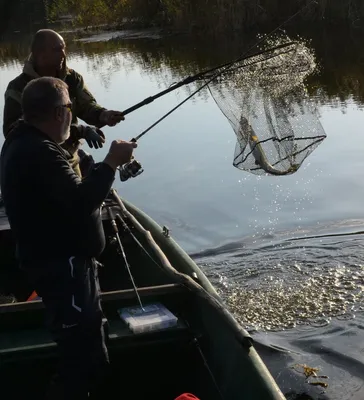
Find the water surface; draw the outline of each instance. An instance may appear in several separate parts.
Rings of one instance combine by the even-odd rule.
[[[141,208],[162,225],[167,225],[175,238],[194,258],[214,283],[242,325],[251,331],[258,343],[258,350],[285,393],[306,393],[315,399],[364,399],[364,378],[363,291],[364,286],[363,239],[364,156],[363,115],[363,51],[360,33],[300,31],[301,36],[310,40],[320,67],[318,72],[306,81],[308,93],[319,109],[320,120],[328,137],[305,161],[297,173],[285,177],[257,176],[236,169],[232,165],[236,139],[230,125],[206,90],[184,105],[141,139],[135,155],[145,169],[142,175],[125,183],[115,182],[115,187],[121,195]],[[222,43],[198,40],[189,40],[179,36],[163,37],[158,31],[134,32],[104,33],[98,36],[65,34],[69,50],[68,64],[82,75],[100,104],[111,109],[123,110],[177,81],[200,70],[234,58],[253,38]],[[184,87],[131,114],[117,127],[103,129],[108,139],[104,149],[94,150],[84,147],[98,161],[102,160],[111,141],[116,138],[129,139],[137,135],[188,95],[193,88]],[[30,36],[8,34],[0,44],[0,91],[4,92],[8,82],[20,73],[23,61],[27,55]],[[291,368],[297,362],[320,368],[320,374],[329,376],[327,389],[309,385],[302,375]]]

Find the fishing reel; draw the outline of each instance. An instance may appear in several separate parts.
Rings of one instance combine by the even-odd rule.
[[[141,164],[136,160],[134,158],[133,160],[125,164],[118,168],[119,170],[119,175],[120,179],[122,182],[126,181],[130,178],[133,178],[139,175],[144,171]]]

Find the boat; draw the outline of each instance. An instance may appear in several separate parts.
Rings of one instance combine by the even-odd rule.
[[[107,242],[104,252],[98,259],[103,311],[108,322],[107,341],[112,369],[105,386],[105,398],[136,400],[150,398],[161,400],[173,400],[183,393],[191,393],[201,400],[279,400],[286,399],[255,349],[253,338],[242,328],[229,311],[213,286],[196,264],[173,239],[167,227],[162,227],[141,210],[120,196],[113,188],[103,204],[101,213]],[[55,345],[45,328],[43,302],[39,299],[27,301],[33,290],[26,281],[15,259],[15,245],[4,208],[0,208],[0,292],[2,296],[0,307],[0,371],[2,391],[17,399],[42,399],[56,367]],[[121,310],[141,310],[145,313],[154,306],[168,310],[172,316],[165,324],[154,325],[148,322],[137,326],[122,318]]]

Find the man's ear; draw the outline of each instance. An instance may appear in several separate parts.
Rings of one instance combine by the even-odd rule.
[[[54,116],[57,121],[62,122],[64,118],[63,114],[64,110],[63,111],[62,107],[56,107],[54,111]]]
[[[44,60],[44,54],[42,52],[38,51],[36,55],[33,55],[33,61],[36,65],[43,64]]]

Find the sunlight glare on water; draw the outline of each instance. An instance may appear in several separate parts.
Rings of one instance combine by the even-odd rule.
[[[329,323],[333,317],[349,319],[355,317],[355,312],[364,310],[364,266],[360,256],[354,256],[353,251],[363,250],[363,240],[358,238],[345,241],[330,239],[314,239],[305,244],[305,240],[291,241],[276,241],[272,244],[261,247],[242,242],[239,246],[239,251],[231,249],[228,254],[206,259],[199,260],[204,269],[215,271],[212,276],[226,303],[243,326],[250,330],[269,331],[293,328],[297,325],[307,324],[313,326],[321,326]],[[329,258],[333,252],[337,253],[335,259]],[[318,256],[320,248],[322,254]]]
[[[265,362],[273,369],[277,365],[272,348],[291,347],[295,350],[287,356],[329,369],[332,389],[327,398],[344,400],[355,392],[360,400],[364,360],[359,358],[364,354],[360,313],[364,306],[364,242],[361,235],[332,237],[328,235],[364,231],[363,207],[364,189],[363,179],[364,163],[363,108],[364,98],[361,62],[364,56],[361,36],[336,32],[313,32],[313,25],[306,34],[301,35],[316,68],[315,73],[304,79],[305,91],[328,137],[304,160],[297,173],[287,176],[260,176],[232,167],[236,136],[226,117],[222,114],[208,91],[204,90],[142,138],[135,155],[144,167],[144,174],[123,184],[116,179],[114,185],[120,194],[147,213],[161,225],[168,226],[174,239],[192,256],[218,289],[229,308],[241,323],[270,348]],[[241,42],[216,44],[210,41],[184,40],[178,37],[164,38],[152,32],[122,32],[120,39],[106,40],[117,33],[87,34],[73,40],[73,32],[67,32],[68,64],[83,76],[89,88],[100,104],[110,109],[123,110],[188,76],[228,61],[241,53]],[[113,139],[129,139],[137,135],[188,95],[197,86],[191,85],[182,88],[128,115],[125,121],[113,128],[103,128],[107,141],[103,149],[97,150],[82,147],[98,161],[103,159]],[[8,82],[21,72],[23,61],[28,54],[29,37],[16,36],[0,43],[0,91],[4,93]],[[291,388],[295,380],[284,374],[288,369],[281,368],[274,376],[281,386]],[[302,131],[309,135],[310,129],[304,124]],[[338,328],[336,324],[341,318],[343,324]],[[312,398],[322,399],[320,393]],[[301,392],[306,392],[305,383]]]

